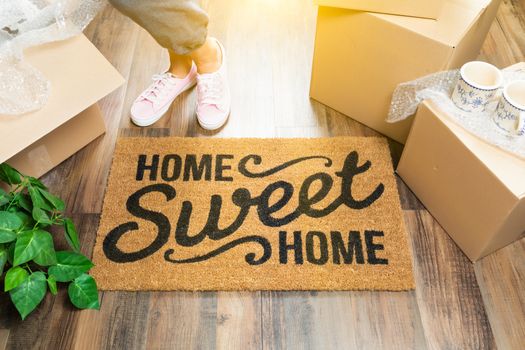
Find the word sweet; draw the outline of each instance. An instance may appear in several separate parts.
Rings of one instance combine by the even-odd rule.
[[[347,155],[340,171],[334,174],[342,180],[338,191],[339,196],[324,208],[313,207],[325,198],[333,189],[334,179],[328,173],[320,172],[308,176],[297,190],[290,182],[283,180],[270,183],[257,195],[242,187],[234,190],[231,196],[231,202],[238,208],[236,217],[226,225],[222,221],[219,225],[223,203],[222,196],[215,194],[211,195],[207,222],[199,232],[189,234],[191,218],[194,209],[191,200],[183,199],[180,213],[174,231],[168,217],[163,213],[144,208],[140,204],[142,198],[153,193],[163,194],[167,203],[177,198],[176,188],[168,183],[155,183],[145,186],[129,196],[126,205],[127,211],[136,218],[154,223],[157,227],[157,236],[150,245],[136,251],[122,251],[118,246],[119,239],[130,232],[140,230],[139,222],[135,221],[126,222],[112,229],[104,239],[103,250],[108,259],[121,263],[132,262],[143,259],[155,253],[168,243],[172,232],[176,244],[181,247],[195,247],[206,239],[217,241],[226,240],[241,228],[253,206],[260,222],[267,227],[280,227],[290,224],[303,215],[313,218],[323,218],[342,206],[357,210],[367,208],[379,199],[384,191],[384,185],[380,182],[371,193],[362,199],[355,198],[353,194],[353,181],[355,177],[368,171],[372,162],[367,161],[360,165],[358,153],[354,151]],[[217,181],[234,181],[234,177],[223,172],[232,170],[233,155],[202,155],[199,160],[193,155],[182,156],[174,154],[169,154],[162,157],[153,154],[149,161],[147,155],[139,155],[137,164],[136,181],[143,181],[147,174],[150,181],[157,181],[159,176],[164,182],[181,181],[211,181],[212,177]],[[255,243],[262,247],[263,255],[257,258],[256,253],[250,253],[245,256],[246,262],[251,265],[259,265],[269,260],[272,254],[272,248],[268,238],[260,235],[250,235],[229,241],[219,248],[204,255],[186,259],[176,259],[174,249],[167,249],[164,254],[165,260],[172,263],[194,263],[212,258],[241,244]],[[249,155],[239,160],[237,165],[238,175],[249,178],[263,178],[301,162],[318,159],[324,160],[326,168],[332,166],[332,160],[322,156],[312,156],[295,159],[266,170],[257,172],[249,169],[249,164],[262,165],[262,157],[258,155]],[[347,241],[347,249],[343,250],[341,241],[333,231],[331,234],[332,252],[336,243],[337,250],[333,255],[334,264],[338,261],[351,262],[350,256],[355,256],[356,263],[364,263],[365,252],[360,236],[351,232]],[[328,248],[326,236],[323,232],[310,231],[305,236],[307,261],[315,264],[328,261]],[[387,262],[375,257],[375,250],[381,250],[383,246],[373,243],[373,237],[380,236],[382,232],[370,230],[364,232],[367,260],[371,264],[382,264]],[[275,213],[286,207],[295,194],[298,194],[298,206],[291,211],[278,217]],[[294,232],[294,242],[295,262],[304,261],[298,247],[300,246]],[[282,254],[286,254],[290,247],[283,240],[280,245],[280,262],[285,261]],[[314,256],[313,250],[313,239],[319,240],[320,248],[319,257]],[[309,194],[313,182],[319,182],[320,186],[314,194]],[[269,199],[277,196],[278,200],[271,203]]]

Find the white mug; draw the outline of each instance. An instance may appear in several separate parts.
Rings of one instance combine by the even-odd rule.
[[[489,103],[494,101],[503,82],[503,76],[500,70],[496,67],[488,63],[479,61],[472,61],[463,65],[460,71],[460,78],[452,94],[452,100],[458,108],[468,112],[483,112]]]
[[[519,80],[511,83],[506,86],[503,91],[503,96],[502,96],[494,114],[493,119],[497,126],[509,133],[513,135],[521,136],[525,136],[525,80]]]

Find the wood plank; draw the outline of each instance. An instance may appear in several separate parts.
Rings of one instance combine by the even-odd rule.
[[[5,329],[0,329],[0,350],[2,350],[6,349],[6,347],[9,335],[9,330]]]
[[[525,258],[523,254],[525,247],[525,240],[522,240],[500,250],[476,263],[475,270],[477,280],[484,302],[485,307],[498,348],[503,349],[522,349],[525,342],[525,298],[524,294]],[[485,42],[480,58],[488,61],[502,68],[525,60],[525,38],[523,34],[525,26],[525,2],[504,0],[501,5],[497,17]]]
[[[76,330],[74,348],[88,349],[92,346],[103,349],[146,349],[147,344],[145,334],[147,327],[149,316],[150,293],[146,292],[104,292],[102,295],[100,311],[94,311],[82,312],[82,316],[77,325]],[[79,341],[88,339],[94,340],[91,344]]]
[[[261,301],[261,292],[219,292],[217,296],[216,324],[217,322],[216,341],[215,345],[217,349],[260,349],[262,345],[262,336],[261,332],[262,328]]]
[[[206,1],[204,5],[210,16],[209,34],[220,39],[227,49],[227,60],[232,98],[232,111],[227,125],[216,133],[203,132],[194,123],[187,136],[248,137],[276,137],[276,115],[279,115],[275,105],[276,92],[275,88],[276,80],[274,63],[276,46],[275,32],[283,27],[271,24],[280,22],[277,18],[280,6],[287,6],[288,2],[263,1],[255,2],[235,0],[227,2]],[[216,345],[218,349],[260,348],[262,344],[261,323],[261,293],[237,292],[219,292],[217,296],[217,322]],[[283,60],[280,64],[288,64]],[[296,5],[296,0],[291,1]]]
[[[523,34],[525,26],[525,6],[523,0],[519,1],[503,0],[499,9],[496,20],[493,24],[483,48],[481,58],[486,60],[502,68],[524,60],[525,56],[525,37]]]
[[[486,311],[489,317],[498,349],[523,349],[525,342],[525,257],[525,239],[522,239],[488,256],[475,264],[476,277],[484,300]]]
[[[147,348],[154,349],[214,349],[216,322],[216,293],[212,292],[195,293],[187,292],[157,292],[151,294],[151,300],[147,317],[146,327],[137,333],[146,339]]]
[[[359,349],[426,349],[425,340],[414,292],[362,292],[264,292],[263,297],[263,331],[264,349],[340,349],[344,348]]]
[[[272,25],[269,21],[275,13],[271,10],[278,8],[276,1],[253,1],[231,0],[226,3],[218,1],[208,1],[206,6],[210,17],[209,35],[216,37],[222,42],[226,49],[226,58],[231,91],[232,107],[228,123],[224,128],[212,133],[204,131],[198,127],[192,130],[188,135],[195,136],[240,137],[273,137],[275,133],[275,113],[273,84],[274,80],[272,62],[272,42],[271,29]]]
[[[430,349],[491,349],[495,347],[494,337],[485,311],[483,302],[472,264],[426,210],[405,211],[405,216],[412,243],[415,263],[416,295],[427,343]]]

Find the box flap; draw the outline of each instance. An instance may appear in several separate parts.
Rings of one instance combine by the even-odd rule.
[[[491,0],[447,0],[444,5],[439,17],[435,20],[379,14],[372,14],[384,20],[450,46],[456,46],[475,22],[484,12],[487,7],[491,2]]]
[[[518,198],[525,197],[525,160],[511,154],[496,147],[473,135],[451,120],[450,118],[431,102],[424,101],[427,106],[461,141],[486,167],[496,177]]]
[[[372,12],[388,14],[410,16],[415,17],[435,19],[439,17],[445,0],[369,0],[314,0],[315,5],[333,7]]]
[[[18,116],[10,116],[0,115],[0,139],[2,143],[0,150],[0,163],[10,158],[81,112],[123,84],[124,79],[84,35],[80,35],[63,41],[55,42],[28,49],[25,54],[26,60],[44,74],[51,81],[51,91],[48,103],[44,107],[37,111]]]

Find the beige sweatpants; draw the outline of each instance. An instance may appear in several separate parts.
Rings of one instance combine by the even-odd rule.
[[[109,0],[110,3],[122,13],[130,18],[150,33],[160,45],[181,55],[187,54],[199,47],[204,43],[207,36],[208,15],[199,5],[197,0]]]

